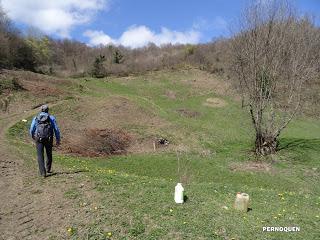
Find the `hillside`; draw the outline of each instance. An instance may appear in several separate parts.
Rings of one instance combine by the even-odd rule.
[[[320,121],[302,116],[292,122],[281,137],[279,153],[257,160],[252,152],[252,128],[249,116],[241,106],[239,98],[228,84],[216,75],[194,69],[175,71],[164,70],[123,77],[62,79],[25,72],[7,72],[6,80],[15,78],[21,88],[14,90],[8,113],[1,113],[1,123],[6,124],[8,118],[25,112],[27,123],[18,118],[9,125],[16,123],[6,132],[7,142],[0,143],[22,158],[26,165],[28,180],[35,186],[41,189],[54,185],[60,192],[61,198],[68,203],[63,209],[71,214],[63,220],[56,214],[54,220],[62,224],[53,224],[52,229],[30,230],[29,239],[46,236],[52,239],[70,238],[75,239],[249,239],[262,237],[281,239],[315,239],[320,222],[318,210],[320,202],[319,173]],[[31,119],[37,111],[37,105],[48,101],[52,113],[56,116],[63,135],[62,146],[55,151],[54,167],[58,172],[74,174],[56,174],[40,182],[36,177],[35,152],[27,132]],[[252,199],[249,213],[238,213],[231,208],[238,191],[248,193]],[[300,226],[302,231],[295,233],[262,233],[262,226]],[[174,187],[179,180],[185,186],[187,201],[182,205],[176,205],[173,200]],[[168,139],[169,145],[157,143],[160,138]],[[33,221],[39,222],[44,216],[36,215],[40,218]],[[45,197],[44,193],[39,193],[38,198]],[[111,152],[110,144],[115,147]]]

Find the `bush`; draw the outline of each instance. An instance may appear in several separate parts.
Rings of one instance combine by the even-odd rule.
[[[14,78],[10,79],[1,79],[0,84],[0,94],[2,94],[4,92],[8,92],[24,90],[23,86],[21,84],[18,79]]]
[[[123,56],[120,51],[121,50],[116,49],[113,54],[113,63],[118,64],[122,63],[124,61]]]
[[[99,55],[99,57],[96,57],[95,61],[93,65],[93,68],[92,75],[97,78],[102,78],[106,76],[106,70],[103,63],[104,63],[105,59],[105,56]]]

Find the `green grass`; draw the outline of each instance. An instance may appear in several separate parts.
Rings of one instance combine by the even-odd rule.
[[[68,190],[64,193],[64,197],[68,198],[69,199],[78,199],[81,195],[81,193],[77,190],[79,189],[73,188],[72,188]]]
[[[312,119],[295,119],[283,133],[280,143],[281,151],[271,158],[262,159],[269,162],[274,161],[271,172],[231,171],[229,167],[231,163],[241,163],[255,160],[250,151],[252,131],[247,114],[231,98],[205,92],[197,92],[181,81],[190,78],[194,78],[193,74],[181,73],[160,72],[131,78],[125,81],[121,78],[109,78],[105,81],[101,80],[80,81],[85,86],[82,95],[93,100],[118,95],[127,97],[141,107],[171,123],[169,129],[163,129],[162,133],[175,143],[181,142],[202,148],[211,150],[211,154],[204,156],[196,150],[181,155],[181,160],[188,168],[189,183],[185,187],[187,199],[186,204],[176,205],[173,200],[174,187],[178,180],[176,154],[172,152],[148,154],[137,154],[104,158],[83,158],[57,154],[54,161],[71,170],[86,170],[95,182],[102,197],[99,208],[99,217],[90,226],[73,226],[77,229],[85,227],[91,239],[108,239],[106,232],[112,232],[112,239],[318,239],[320,223],[320,189],[319,185],[320,175],[319,167],[320,143],[320,122]],[[28,124],[20,122],[8,130],[8,138],[25,157],[34,154],[32,147],[20,139],[25,139]],[[241,213],[233,210],[232,205],[238,191],[250,194],[252,211]],[[300,226],[301,232],[296,233],[262,233],[262,226]],[[53,108],[53,113],[62,116],[70,113],[75,119],[79,117],[73,110],[77,105],[77,100],[70,100],[70,104]],[[228,103],[224,108],[209,108],[202,105],[207,97],[220,97]],[[194,119],[182,117],[175,111],[180,108],[185,108],[199,112],[200,116]],[[168,88],[175,91],[178,99],[169,99],[163,95]],[[65,196],[79,197],[70,189]],[[76,232],[73,239],[86,239]],[[148,128],[140,128],[143,133]]]

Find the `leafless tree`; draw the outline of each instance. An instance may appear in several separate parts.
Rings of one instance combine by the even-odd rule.
[[[0,5],[0,68],[10,65],[8,63],[9,61],[10,51],[9,47],[10,43],[10,37],[8,33],[11,31],[11,23],[7,16]]]
[[[250,113],[255,132],[255,150],[257,154],[263,155],[274,153],[277,149],[279,136],[296,114],[299,109],[301,101],[302,88],[305,82],[315,77],[318,60],[313,51],[320,49],[315,47],[319,40],[319,33],[308,17],[299,17],[287,1],[255,1],[251,6],[247,8],[240,22],[241,26],[240,31],[232,40],[233,69],[239,79],[241,92],[243,97],[243,101],[248,108]]]

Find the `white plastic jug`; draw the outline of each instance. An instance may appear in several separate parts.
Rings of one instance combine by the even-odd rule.
[[[184,193],[184,188],[183,188],[181,183],[177,183],[177,185],[175,187],[175,194],[174,199],[176,203],[183,203],[184,201],[184,196],[183,191]]]

